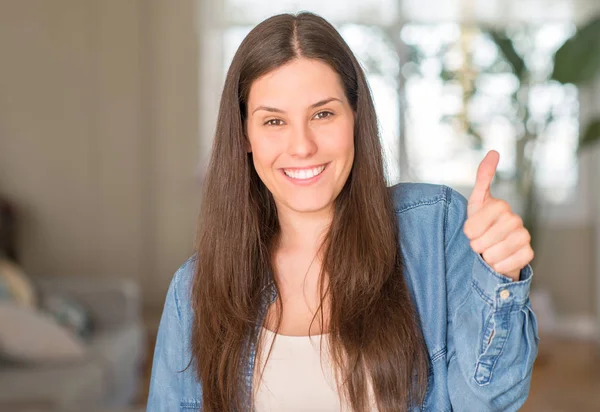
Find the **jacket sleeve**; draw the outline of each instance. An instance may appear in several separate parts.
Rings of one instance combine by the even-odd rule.
[[[483,259],[481,255],[473,251],[463,229],[466,220],[467,200],[457,192],[448,188],[444,229],[446,281],[447,285],[448,325],[447,331],[448,351],[448,389],[453,410],[460,411],[517,411],[526,400],[529,390],[533,364],[537,354],[538,337],[536,320],[531,308],[529,298],[532,270],[529,265],[522,269],[519,281],[514,281],[494,271]]]
[[[183,335],[181,316],[178,304],[177,286],[182,269],[175,274],[168,290],[159,326],[154,354],[147,407],[147,412],[175,411],[180,409],[181,371],[186,368],[183,361],[184,356]]]

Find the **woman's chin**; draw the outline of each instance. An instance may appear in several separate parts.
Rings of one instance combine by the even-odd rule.
[[[333,206],[333,202],[331,198],[308,198],[300,198],[288,199],[284,202],[288,209],[298,213],[315,213],[323,211],[327,211],[331,210]]]

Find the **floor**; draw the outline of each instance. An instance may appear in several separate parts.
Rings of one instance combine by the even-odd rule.
[[[521,411],[526,412],[600,412],[600,346],[589,342],[584,342],[552,339],[547,337],[541,339],[539,355],[534,368],[531,390],[529,397]],[[139,404],[143,404],[147,398],[151,367],[151,355],[145,367],[144,383],[140,389]],[[149,353],[153,354],[154,338],[148,341]]]
[[[563,340],[554,340],[547,338],[541,341],[539,354],[534,369],[530,395],[525,405],[521,410],[525,412],[600,412],[600,346],[594,343]]]

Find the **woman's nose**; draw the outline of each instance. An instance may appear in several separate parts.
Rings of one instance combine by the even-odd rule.
[[[317,148],[315,137],[310,129],[307,125],[300,125],[295,127],[290,135],[289,147],[288,151],[291,156],[300,158],[309,157],[316,152]]]

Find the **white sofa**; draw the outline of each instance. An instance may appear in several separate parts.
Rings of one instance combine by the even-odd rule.
[[[70,278],[45,277],[34,280],[42,292],[58,293],[76,300],[89,311],[94,323],[93,333],[88,340],[88,349],[84,360],[74,363],[43,366],[0,365],[0,411],[10,411],[29,407],[41,410],[86,410],[124,406],[130,404],[140,386],[141,374],[141,365],[144,359],[146,347],[146,338],[141,313],[141,303],[139,289],[134,281],[121,279]]]

